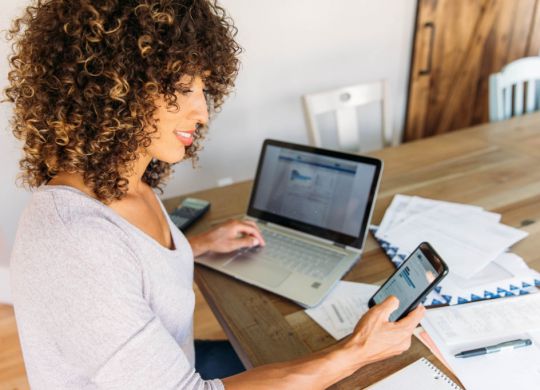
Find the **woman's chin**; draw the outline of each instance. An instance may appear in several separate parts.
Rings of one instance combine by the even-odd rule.
[[[149,155],[153,158],[166,163],[171,164],[175,164],[180,162],[185,159],[186,155],[186,151],[187,147],[181,144],[180,146],[176,145],[174,148],[170,147],[163,147],[162,145],[152,145],[147,151]],[[161,146],[157,148],[156,146]]]
[[[175,162],[176,163],[178,163],[184,160],[186,156],[186,151],[184,147],[181,153],[177,158]]]
[[[158,157],[158,156],[155,157],[159,159],[159,160],[170,164],[175,164],[180,162],[184,159],[186,154],[185,147],[181,147],[181,150],[170,151],[169,153],[164,153]]]
[[[185,153],[182,154],[182,155],[178,157],[165,160],[161,160],[171,164],[175,164],[180,162],[184,160],[185,156]]]

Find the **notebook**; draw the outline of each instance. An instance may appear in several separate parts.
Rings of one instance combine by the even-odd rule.
[[[422,358],[407,366],[386,378],[367,388],[370,390],[389,390],[404,389],[427,390],[436,390],[463,389],[455,383],[430,362],[426,358]]]

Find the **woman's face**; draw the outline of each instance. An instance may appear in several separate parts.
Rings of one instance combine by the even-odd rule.
[[[168,107],[163,97],[158,98],[156,102],[157,108],[155,115],[157,122],[157,132],[152,134],[152,142],[146,151],[151,157],[167,163],[176,163],[183,159],[185,153],[185,149],[191,145],[193,141],[193,132],[197,129],[198,125],[206,125],[208,121],[208,111],[207,104],[204,93],[204,84],[200,76],[194,77],[190,88],[190,92],[184,94],[176,93],[179,110],[174,107]],[[189,83],[191,76],[185,76],[180,79],[180,83],[184,84]]]

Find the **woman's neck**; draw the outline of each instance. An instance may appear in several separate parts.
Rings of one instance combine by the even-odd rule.
[[[138,196],[144,193],[146,184],[142,180],[144,173],[152,158],[148,155],[142,152],[134,163],[131,170],[122,176],[127,179],[128,185],[127,196]],[[64,185],[73,187],[96,199],[98,199],[94,192],[84,181],[83,174],[81,173],[76,173],[60,172],[51,179],[47,184],[50,185]]]

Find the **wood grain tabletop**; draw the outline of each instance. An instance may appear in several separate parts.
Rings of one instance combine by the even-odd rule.
[[[533,268],[540,269],[540,113],[515,118],[508,121],[486,124],[377,151],[369,154],[384,160],[384,172],[372,223],[379,223],[394,194],[404,194],[477,205],[501,214],[503,223],[529,231],[529,236],[511,249],[519,255]],[[303,312],[302,308],[290,301],[197,264],[195,274],[196,282],[246,367],[250,367],[297,358],[330,346],[337,342]],[[248,181],[186,195],[211,201],[211,209],[189,234],[195,234],[230,218],[239,218],[246,212],[252,182]],[[453,379],[458,380],[414,337],[410,350],[399,356],[363,367],[351,376],[334,385],[334,389],[351,389],[364,388],[422,357],[426,357]],[[382,283],[395,269],[374,239],[369,235],[361,260],[345,275],[344,280],[368,283]],[[170,211],[182,201],[184,196],[164,200],[165,206]]]

